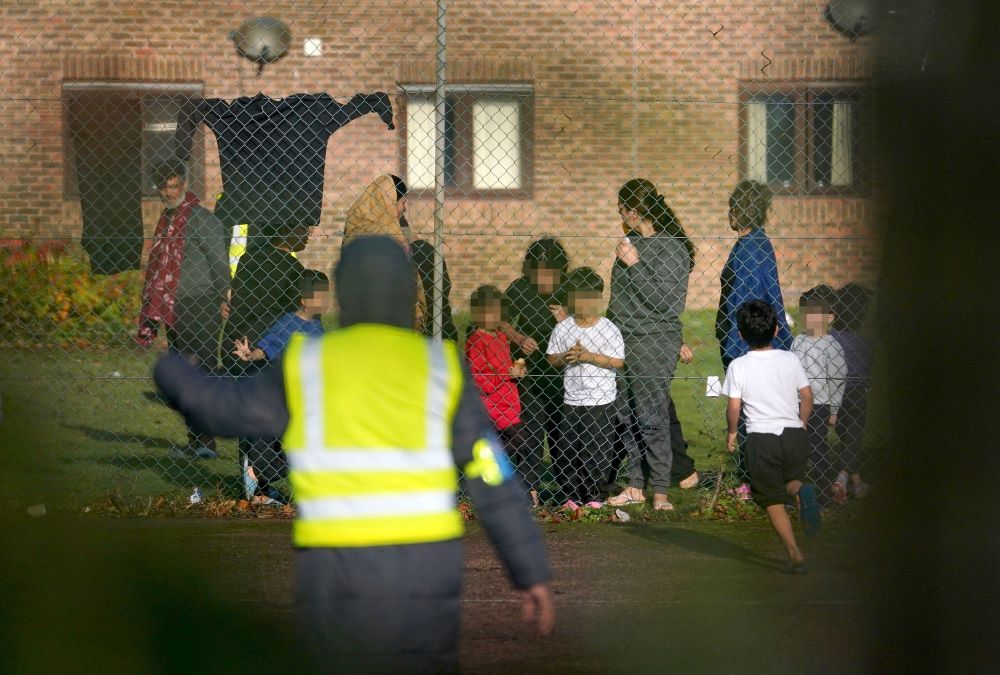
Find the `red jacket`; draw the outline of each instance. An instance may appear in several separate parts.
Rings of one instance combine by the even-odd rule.
[[[517,385],[510,375],[512,360],[509,341],[506,335],[500,332],[494,333],[481,329],[474,329],[467,338],[465,345],[465,352],[471,373],[481,395],[485,407],[496,428],[502,430],[520,422],[520,413],[521,409]]]

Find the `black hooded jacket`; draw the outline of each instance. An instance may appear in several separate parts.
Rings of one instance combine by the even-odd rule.
[[[155,381],[173,407],[180,411],[193,427],[216,436],[273,438],[282,436],[289,421],[281,363],[278,359],[256,376],[236,381],[207,376],[178,355],[168,354],[159,360],[154,369]],[[346,246],[336,271],[336,284],[341,326],[345,327],[361,323],[376,323],[411,329],[416,286],[411,264],[400,246],[387,237],[362,237]],[[516,587],[525,588],[549,580],[551,573],[541,535],[528,510],[526,492],[520,481],[513,479],[496,486],[489,486],[478,479],[463,479],[462,486],[474,503],[477,514],[504,562]],[[452,450],[456,466],[461,469],[472,460],[472,447],[479,439],[492,437],[494,432],[471,377],[466,370],[461,400],[452,426]]]

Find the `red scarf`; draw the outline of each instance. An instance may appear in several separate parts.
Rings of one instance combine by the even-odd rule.
[[[165,209],[161,215],[156,227],[147,265],[139,321],[139,342],[150,342],[155,336],[158,323],[171,327],[175,321],[174,310],[184,254],[186,225],[193,207],[200,202],[194,193],[188,191],[179,206],[174,209]]]

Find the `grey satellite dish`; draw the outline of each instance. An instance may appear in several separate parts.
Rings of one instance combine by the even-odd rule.
[[[265,65],[278,60],[287,53],[292,38],[289,28],[281,21],[271,17],[255,17],[247,20],[229,36],[235,45],[238,52],[246,58],[257,63],[258,73],[262,72]]]
[[[853,41],[862,36],[871,33],[875,27],[877,0],[833,0],[827,4],[824,13],[824,17],[835,29]]]

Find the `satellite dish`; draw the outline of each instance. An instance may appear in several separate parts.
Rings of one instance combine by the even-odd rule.
[[[247,20],[238,28],[229,35],[232,40],[238,52],[246,58],[257,63],[258,74],[262,72],[265,65],[276,61],[286,54],[290,45],[292,37],[289,28],[280,20],[270,17],[256,17]]]
[[[876,0],[833,0],[827,4],[824,13],[824,17],[836,30],[849,38],[852,42],[859,37],[869,34],[875,28],[876,18]]]

